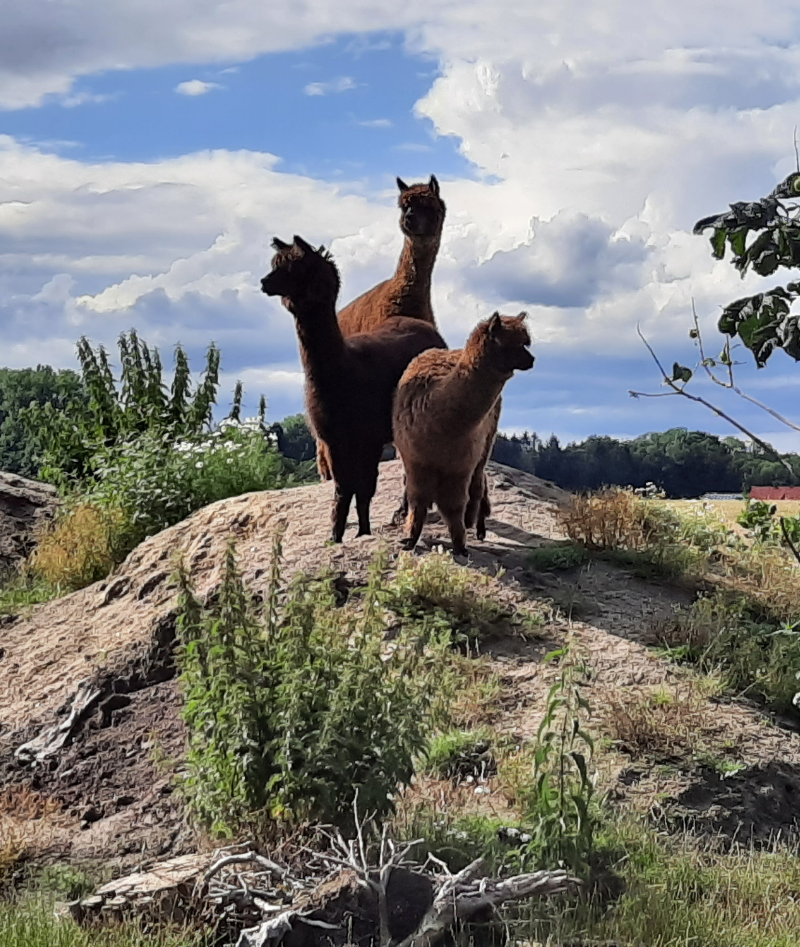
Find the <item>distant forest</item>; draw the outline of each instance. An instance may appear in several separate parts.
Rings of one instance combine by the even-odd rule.
[[[544,441],[534,433],[512,436],[499,435],[492,459],[552,481],[569,491],[590,490],[606,485],[644,486],[648,481],[656,484],[673,497],[695,497],[707,492],[737,492],[755,485],[800,485],[800,455],[783,455],[796,473],[793,479],[783,465],[757,447],[749,447],[739,439],[674,428],[662,433],[651,433],[623,442],[607,436],[591,436],[583,442],[562,446],[555,435]],[[76,372],[39,365],[34,369],[0,369],[0,469],[33,477],[39,474],[38,461],[19,412],[33,401],[69,413],[89,396]],[[273,423],[269,429],[277,435],[279,451],[300,462],[314,458],[315,443],[302,415],[298,414]]]
[[[782,455],[795,472],[793,479],[784,465],[758,447],[750,447],[735,437],[721,437],[684,428],[673,428],[661,433],[649,433],[623,442],[608,436],[592,436],[581,442],[562,446],[554,435],[544,442],[534,432],[518,436],[499,435],[492,458],[501,463],[530,472],[569,491],[592,490],[605,485],[628,485],[640,487],[651,481],[662,488],[669,496],[678,498],[695,497],[707,492],[738,492],[756,485],[800,485],[800,456],[795,454]]]

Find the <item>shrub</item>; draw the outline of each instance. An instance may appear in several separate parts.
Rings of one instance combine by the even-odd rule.
[[[360,606],[337,607],[333,576],[314,578],[299,574],[286,589],[280,575],[280,544],[277,538],[264,606],[258,609],[241,581],[232,545],[228,550],[218,601],[204,610],[195,597],[187,573],[180,568],[178,576],[180,591],[181,678],[185,696],[184,718],[189,729],[188,775],[184,785],[193,814],[216,833],[227,834],[259,813],[290,822],[316,818],[339,825],[350,823],[356,792],[361,811],[383,816],[392,810],[395,791],[411,779],[414,757],[423,750],[431,723],[441,651],[450,639],[439,642],[438,650],[422,649],[416,636],[398,635],[387,654],[381,598],[385,587],[386,557],[376,557]]]
[[[420,634],[435,636],[442,633],[452,635],[455,642],[465,644],[501,632],[534,633],[543,623],[543,616],[532,610],[520,609],[516,602],[513,607],[502,602],[502,588],[498,580],[502,573],[494,577],[457,566],[449,555],[439,551],[422,558],[402,553],[398,559],[396,577],[386,590],[384,604],[403,620],[418,625]]]
[[[588,561],[589,557],[587,551],[583,546],[570,542],[537,547],[529,553],[526,561],[527,565],[538,571],[567,570],[582,565]]]
[[[424,753],[424,765],[427,772],[436,778],[452,780],[458,782],[469,776],[484,778],[496,772],[496,765],[492,748],[491,733],[485,729],[477,732],[454,729],[449,729],[434,736],[430,741]]]
[[[800,690],[800,633],[797,623],[782,623],[763,611],[745,596],[719,591],[713,594],[700,597],[690,608],[661,630],[659,638],[673,658],[695,664],[704,672],[720,674],[727,687],[740,694],[756,697],[778,711],[797,713],[795,700]]]
[[[73,591],[105,577],[124,556],[129,543],[130,530],[127,515],[118,505],[105,506],[88,502],[78,502],[67,507],[39,534],[37,546],[30,559],[30,571],[53,589]]]

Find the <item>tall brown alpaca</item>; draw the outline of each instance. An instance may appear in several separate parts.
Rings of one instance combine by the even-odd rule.
[[[380,283],[357,298],[339,312],[338,319],[344,336],[371,331],[393,316],[401,316],[419,319],[436,326],[431,301],[431,276],[440,244],[446,208],[440,196],[439,185],[435,176],[431,175],[428,184],[407,185],[398,176],[400,224],[405,240],[395,274],[389,279]]]
[[[355,497],[360,535],[370,534],[369,507],[376,488],[379,463],[384,444],[392,440],[391,418],[393,393],[401,376],[413,358],[431,347],[446,347],[435,327],[416,319],[396,318],[372,332],[344,339],[337,320],[335,306],[340,284],[338,271],[330,255],[295,236],[291,245],[276,239],[272,242],[276,251],[271,272],[262,279],[261,290],[269,296],[281,296],[284,307],[294,316],[306,381],[306,405],[309,421],[329,465],[336,486],[332,516],[332,540],[341,542],[351,501]]]
[[[476,327],[463,350],[431,351],[421,354],[408,367],[398,385],[393,408],[394,442],[404,462],[409,510],[404,546],[412,550],[419,539],[429,507],[435,502],[448,527],[456,556],[466,554],[466,529],[476,525],[478,540],[485,538],[486,522],[490,509],[484,469],[496,435],[501,406],[501,390],[516,370],[529,370],[535,361],[528,348],[531,342],[523,313],[516,317],[502,317],[497,313]]]

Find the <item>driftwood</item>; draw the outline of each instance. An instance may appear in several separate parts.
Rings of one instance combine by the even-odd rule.
[[[484,917],[506,902],[557,895],[580,883],[563,871],[542,871],[499,879],[487,878],[485,864],[480,858],[454,875],[443,861],[431,856],[421,865],[408,858],[421,839],[397,845],[384,827],[373,863],[370,859],[362,823],[357,823],[355,838],[346,841],[338,831],[320,832],[318,847],[301,846],[293,851],[292,867],[260,854],[252,844],[233,846],[208,854],[183,856],[103,886],[91,897],[64,907],[77,920],[117,920],[137,914],[150,920],[199,918],[228,936],[239,947],[341,947],[347,943],[359,947],[432,947],[453,925]]]
[[[14,755],[23,762],[38,763],[52,755],[64,745],[83,716],[101,694],[101,690],[88,681],[82,681],[77,687],[69,713],[65,719],[41,732],[33,739],[15,750]]]

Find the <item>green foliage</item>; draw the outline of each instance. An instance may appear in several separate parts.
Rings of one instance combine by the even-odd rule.
[[[26,568],[22,570],[15,569],[8,572],[0,581],[0,615],[24,615],[35,605],[46,602],[63,594],[62,590],[37,576],[32,570]]]
[[[81,495],[84,500],[104,508],[116,507],[124,512],[127,523],[126,554],[147,536],[152,535],[180,521],[194,511],[211,502],[253,491],[277,489],[303,482],[303,476],[279,454],[274,445],[259,428],[222,421],[219,429],[202,437],[174,442],[172,431],[146,432],[131,440],[100,449],[91,461],[95,481],[89,483]]]
[[[583,718],[588,715],[590,708],[579,688],[589,672],[585,664],[572,660],[566,647],[546,655],[545,662],[560,661],[560,673],[549,691],[544,715],[538,729],[533,750],[533,769],[531,785],[521,801],[525,808],[525,822],[530,824],[531,839],[525,846],[525,856],[542,867],[564,864],[577,874],[585,874],[593,851],[596,816],[593,810],[594,782],[588,769],[594,742],[583,726]]]
[[[467,776],[484,777],[495,772],[496,766],[492,749],[491,732],[485,728],[478,731],[471,731],[456,729],[448,729],[433,736],[430,740],[423,756],[423,762],[426,772],[439,779],[461,780]]]
[[[178,570],[181,679],[185,695],[184,717],[189,731],[188,774],[185,787],[193,814],[216,833],[228,834],[260,813],[288,822],[314,818],[340,825],[349,823],[356,792],[361,811],[383,816],[392,810],[395,791],[411,779],[414,758],[425,746],[442,666],[441,652],[450,639],[431,641],[423,648],[417,635],[400,634],[386,653],[383,603],[386,558],[376,557],[359,607],[337,607],[333,576],[315,579],[299,574],[286,589],[280,575],[280,540],[276,537],[272,565],[263,607],[257,608],[238,571],[233,548],[229,547],[219,599],[204,609],[196,599],[185,569]]]
[[[36,443],[22,419],[22,411],[33,403],[41,407],[48,404],[57,412],[65,412],[71,415],[82,410],[86,403],[86,393],[80,377],[72,370],[55,370],[49,366],[39,365],[34,369],[0,369],[0,469],[30,477],[38,476],[38,464],[36,458]]]
[[[20,900],[7,901],[0,906],[0,947],[84,947],[211,947],[214,938],[200,931],[176,926],[146,929],[142,926],[132,923],[119,926],[87,927],[79,926],[69,920],[60,920],[55,917],[51,898],[30,896]]]
[[[729,852],[702,849],[689,837],[671,838],[647,828],[645,824],[632,821],[607,825],[598,836],[598,847],[609,872],[618,875],[619,897],[610,902],[599,892],[581,898],[565,910],[562,901],[530,903],[528,919],[519,919],[512,934],[512,940],[562,945],[644,945],[660,947],[794,947],[800,927],[800,903],[795,895],[800,885],[800,862],[796,848],[777,845],[773,851],[755,851],[744,845]]]
[[[312,461],[316,454],[316,442],[304,416],[300,413],[288,417],[272,425],[269,430],[277,436],[277,447],[283,455],[299,462]]]
[[[590,558],[586,548],[576,543],[569,542],[537,547],[528,554],[526,561],[528,566],[537,571],[566,570],[585,564]]]
[[[796,701],[800,688],[800,622],[780,622],[743,596],[718,592],[698,598],[688,611],[679,616],[674,626],[664,630],[663,639],[668,654],[675,659],[695,664],[702,672],[721,676],[725,685],[736,693],[758,698],[775,710],[797,715]]]
[[[696,235],[712,228],[711,245],[714,258],[723,259],[727,245],[730,249],[732,261],[743,277],[751,267],[760,276],[769,276],[781,267],[789,269],[800,267],[800,206],[795,202],[800,192],[800,174],[792,173],[765,198],[759,201],[732,204],[727,212],[701,219],[693,228]],[[737,336],[752,353],[759,368],[764,367],[775,350],[780,348],[796,360],[800,360],[800,325],[797,315],[791,313],[791,306],[800,294],[800,283],[789,283],[785,288],[780,286],[735,301],[724,308],[718,323],[719,331],[733,338]]]
[[[568,491],[594,490],[611,485],[643,487],[649,482],[657,484],[672,498],[696,497],[706,492],[740,492],[755,485],[786,485],[788,475],[786,466],[757,446],[748,447],[739,439],[689,431],[684,428],[673,428],[664,432],[653,432],[623,442],[606,436],[593,436],[581,442],[562,446],[554,436],[544,443],[533,433],[510,437],[499,435],[494,449],[493,459],[552,481]],[[796,473],[795,479],[800,480],[800,458],[795,454],[780,455]]]
[[[207,427],[217,395],[220,353],[213,343],[209,346],[203,379],[193,388],[188,360],[182,347],[176,346],[174,379],[170,391],[165,385],[159,352],[140,339],[134,329],[119,336],[120,378],[115,380],[104,346],[95,350],[84,336],[78,341],[77,352],[86,400],[71,405],[68,412],[50,401],[43,404],[35,403],[18,413],[29,437],[36,445],[42,461],[42,476],[58,484],[80,481],[92,475],[94,458],[98,451],[134,441],[145,433],[157,438],[167,433],[174,439],[197,436]]]
[[[797,548],[800,543],[800,517],[792,516],[782,516],[776,518],[777,506],[766,502],[748,498],[743,511],[737,518],[737,523],[746,528],[758,543],[781,543],[785,545],[792,544]]]
[[[423,558],[401,553],[397,563],[396,579],[385,590],[384,605],[403,621],[415,624],[423,638],[435,638],[445,635],[451,636],[454,642],[468,645],[496,633],[536,634],[544,618],[533,610],[527,611],[505,605],[497,594],[499,574],[495,577],[459,567],[448,554],[438,550]]]

